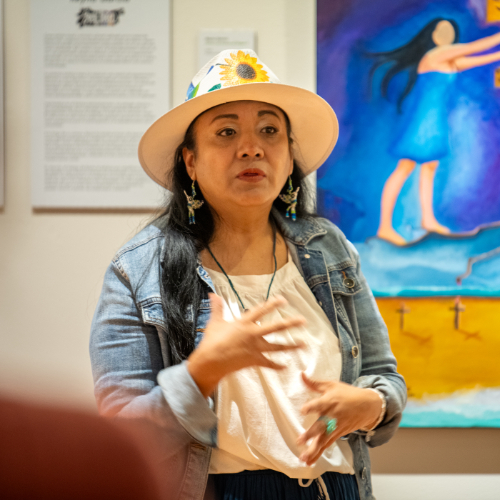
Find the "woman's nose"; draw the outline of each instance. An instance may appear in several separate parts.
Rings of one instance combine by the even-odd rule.
[[[255,158],[259,158],[259,159],[264,157],[264,151],[259,143],[258,139],[253,136],[247,136],[245,137],[241,137],[238,147],[238,157],[242,159]]]

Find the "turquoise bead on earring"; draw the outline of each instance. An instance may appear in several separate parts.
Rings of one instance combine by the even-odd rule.
[[[286,215],[287,219],[291,215],[292,221],[296,221],[296,207],[297,203],[298,193],[300,189],[300,185],[294,192],[292,183],[291,176],[289,176],[289,186],[287,190],[287,194],[283,195],[279,195],[280,199],[289,204],[289,205],[286,211]]]
[[[192,195],[190,196],[184,191],[185,195],[187,199],[187,206],[188,210],[189,224],[195,224],[195,214],[194,210],[199,208],[204,204],[203,200],[195,200],[196,195],[195,182],[193,179],[192,186]]]

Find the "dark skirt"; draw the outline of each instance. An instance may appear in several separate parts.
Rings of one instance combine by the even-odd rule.
[[[311,482],[309,486],[304,487],[299,484],[299,480],[290,478],[282,473],[270,470],[258,470],[256,471],[245,471],[234,474],[217,474],[213,475],[217,500],[315,500],[329,498],[324,493],[321,481],[315,480]],[[356,479],[354,475],[331,472],[326,472],[321,477],[326,488],[330,500],[360,500]],[[301,484],[307,484],[308,480],[303,479]]]

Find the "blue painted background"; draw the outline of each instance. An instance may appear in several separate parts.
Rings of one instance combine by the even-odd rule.
[[[340,125],[339,142],[329,159],[318,171],[318,211],[337,224],[360,251],[364,272],[375,295],[386,296],[455,295],[500,296],[500,253],[494,254],[494,249],[500,246],[500,89],[494,87],[494,71],[500,62],[459,73],[448,91],[451,105],[448,122],[450,154],[442,159],[436,173],[434,189],[434,209],[438,221],[453,230],[452,236],[428,235],[419,227],[420,213],[418,197],[418,166],[404,186],[395,208],[393,222],[395,229],[412,244],[407,247],[398,247],[375,237],[379,223],[381,194],[386,181],[400,160],[389,151],[403,115],[397,112],[396,101],[407,81],[402,73],[390,83],[388,100],[381,95],[380,84],[384,71],[378,69],[370,86],[369,73],[374,61],[366,53],[392,50],[405,44],[436,16],[453,19],[459,24],[461,44],[499,32],[500,26],[485,24],[485,0],[443,0],[439,2],[424,0],[384,0],[337,2],[318,0],[318,46],[317,91],[336,111]],[[471,275],[458,285],[456,278],[466,270],[468,260],[489,250],[493,255],[473,266]]]

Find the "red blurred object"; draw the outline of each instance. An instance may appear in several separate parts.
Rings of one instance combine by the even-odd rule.
[[[70,500],[127,499],[155,500],[159,498],[156,477],[146,457],[126,430],[100,417],[76,411],[31,405],[0,398],[0,497],[4,500],[42,500]]]

